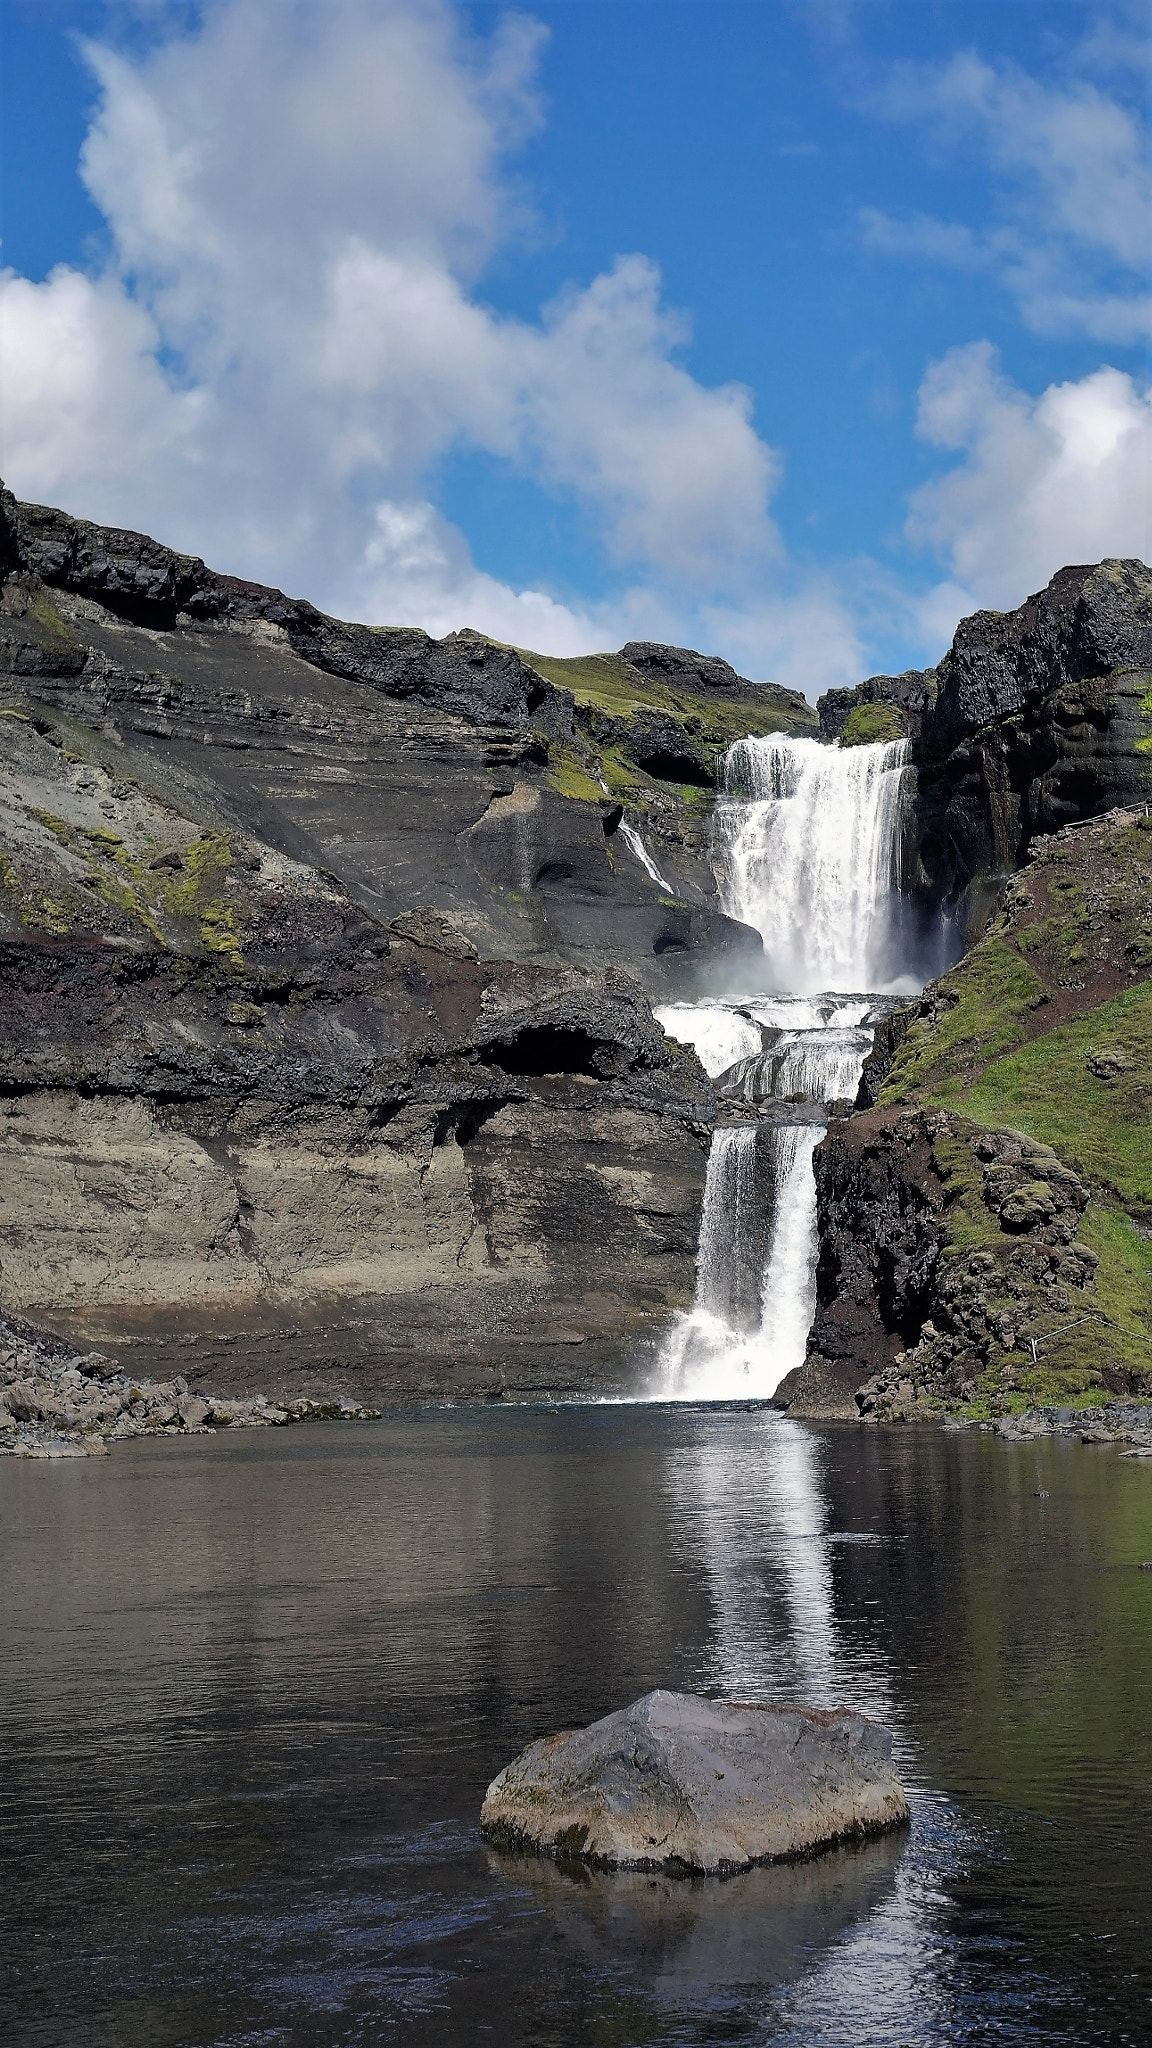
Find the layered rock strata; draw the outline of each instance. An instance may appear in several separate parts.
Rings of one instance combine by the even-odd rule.
[[[417,629],[347,625],[277,591],[222,575],[139,534],[94,526],[49,508],[19,504],[0,488],[0,679],[14,704],[64,715],[142,767],[175,800],[249,833],[291,858],[335,872],[361,907],[384,920],[424,907],[452,914],[486,957],[629,968],[653,994],[688,990],[733,953],[762,954],[759,937],[721,913],[707,835],[717,752],[736,731],[815,723],[797,694],[748,684],[723,665],[673,648],[639,650],[665,663],[655,680],[621,656],[550,664],[465,630],[437,641]],[[659,885],[616,834],[625,810],[655,840]]]

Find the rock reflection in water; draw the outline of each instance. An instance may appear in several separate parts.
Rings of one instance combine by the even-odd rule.
[[[903,1830],[867,1843],[846,1845],[809,1860],[758,1867],[725,1879],[677,1878],[658,1873],[603,1871],[489,1850],[491,1870],[505,1882],[524,1888],[534,1905],[545,1908],[563,1937],[592,1971],[612,1969],[627,1955],[635,1978],[664,2002],[681,2010],[702,2004],[714,2006],[726,1991],[738,1999],[753,1989],[789,1983],[811,1969],[813,1958],[890,1897],[907,1838]]]

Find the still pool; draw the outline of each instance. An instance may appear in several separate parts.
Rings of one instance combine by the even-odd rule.
[[[694,2044],[1149,2043],[1152,2026],[1152,1571],[1152,1465],[1063,1441],[1013,1445],[980,1435],[799,1425],[768,1411],[572,1407],[409,1411],[379,1421],[126,1445],[104,1460],[0,1465],[0,1856],[0,2038],[25,2048],[334,2048],[339,2044]],[[718,1883],[596,1876],[587,1882],[485,1850],[476,1820],[488,1780],[533,1734],[593,1719],[656,1686],[863,1707],[892,1726],[914,1813],[910,1831],[866,1847]]]

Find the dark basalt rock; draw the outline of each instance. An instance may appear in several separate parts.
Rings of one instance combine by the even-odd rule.
[[[816,1309],[805,1364],[787,1376],[775,1393],[775,1404],[805,1414],[856,1415],[855,1394],[862,1383],[918,1337],[928,1313],[945,1235],[943,1183],[934,1163],[931,1138],[923,1123],[905,1119],[897,1126],[866,1115],[832,1126],[813,1159],[817,1188],[819,1248],[816,1282]]]
[[[918,889],[933,903],[954,912],[967,900],[978,918],[984,908],[981,884],[1021,865],[1033,837],[1123,805],[1143,803],[1152,791],[1147,756],[1137,749],[1151,728],[1144,706],[1152,677],[1152,572],[1141,561],[1110,559],[1092,566],[1062,568],[1047,587],[1009,614],[980,612],[961,622],[948,653],[935,669],[870,679],[854,690],[828,692],[818,706],[822,732],[835,739],[866,706],[894,706],[917,742],[918,785],[913,871],[919,869]]]
[[[1048,1146],[1012,1130],[989,1131],[950,1111],[880,1110],[834,1125],[815,1156],[820,1246],[816,1312],[805,1363],[782,1382],[774,1401],[794,1414],[896,1421],[936,1414],[971,1397],[978,1379],[997,1363],[1005,1392],[1036,1363],[1032,1340],[1042,1347],[1101,1317],[1093,1297],[1098,1256],[1076,1236],[1089,1194],[1081,1177]],[[1129,1392],[1128,1378],[1121,1372],[1113,1390]],[[955,1217],[962,1213],[964,1236],[957,1242]]]
[[[0,588],[0,674],[19,709],[35,720],[45,706],[114,745],[127,775],[242,831],[298,861],[335,874],[367,912],[384,923],[424,911],[443,916],[484,957],[633,969],[655,997],[691,993],[716,960],[741,947],[759,956],[760,939],[720,914],[704,809],[686,804],[682,786],[712,787],[712,755],[689,730],[697,720],[636,715],[637,751],[672,782],[646,777],[645,826],[668,886],[658,886],[629,853],[613,859],[621,807],[596,803],[590,763],[581,761],[591,712],[583,706],[578,734],[572,693],[552,686],[515,653],[466,628],[437,641],[416,629],[348,626],[283,593],[209,571],[203,563],[135,533],[92,525],[0,493],[0,546],[9,567]],[[631,722],[607,719],[613,746],[622,744]]]
[[[890,707],[898,713],[903,733],[917,738],[934,687],[935,671],[906,671],[898,676],[875,676],[850,689],[835,689],[827,692],[818,700],[817,709],[822,737],[834,741],[840,740],[851,715],[863,706],[881,705]]]
[[[304,600],[291,599],[279,590],[213,572],[198,558],[181,554],[143,535],[79,520],[53,508],[22,504],[3,491],[3,545],[12,564],[47,585],[96,602],[133,625],[164,630],[180,623],[234,625],[256,621],[279,629],[295,654],[321,670],[400,700],[417,700],[476,723],[515,729],[533,721],[560,732],[571,731],[571,698],[554,690],[512,650],[498,647],[467,631],[437,641],[417,628],[372,628],[332,619]]]
[[[1047,587],[1011,613],[978,612],[960,623],[950,650],[936,672],[936,687],[924,716],[922,735],[927,752],[943,757],[981,727],[1018,715],[1070,686],[1098,681],[1119,673],[1152,669],[1152,570],[1136,559],[1111,559],[1096,565],[1060,569]]]
[[[695,742],[678,721],[669,715],[654,711],[637,713],[628,724],[622,745],[626,755],[649,774],[660,780],[682,785],[713,788],[716,781],[716,770],[713,759]]]

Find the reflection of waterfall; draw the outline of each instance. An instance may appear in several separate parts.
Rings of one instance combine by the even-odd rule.
[[[677,1551],[704,1568],[715,1615],[709,1668],[700,1674],[704,1685],[743,1699],[803,1698],[817,1705],[852,1704],[890,1724],[900,1716],[889,1689],[887,1664],[875,1645],[838,1619],[833,1565],[838,1546],[884,1542],[878,1531],[834,1529],[827,1474],[834,1455],[826,1441],[784,1417],[763,1411],[744,1419],[737,1446],[721,1418],[702,1417],[689,1442],[680,1445],[669,1455],[664,1484],[675,1511],[672,1520]]]
[[[717,840],[725,871],[724,909],[761,932],[775,984],[798,992],[882,987],[892,978],[893,912],[898,904],[901,799],[910,744],[905,741],[846,749],[774,736],[736,741],[725,759],[725,789],[716,814]]]
[[[884,997],[851,994],[893,976],[900,921],[898,889],[903,792],[909,745],[902,742],[847,749],[776,737],[738,740],[729,751],[715,837],[724,862],[724,908],[762,932],[772,980],[799,993],[704,999],[665,1006],[656,1013],[667,1034],[692,1045],[721,1092],[736,1104],[832,1103],[854,1098]],[[678,1317],[664,1344],[654,1391],[659,1397],[685,1400],[766,1399],[804,1358],[814,1306],[816,1206],[812,1161],[822,1126],[780,1107],[769,1121],[716,1132],[708,1164],[693,1310]]]

